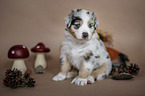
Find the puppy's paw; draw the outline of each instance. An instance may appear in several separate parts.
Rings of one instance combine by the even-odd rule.
[[[66,79],[66,76],[60,73],[59,73],[51,79],[54,81],[62,81]]]
[[[104,73],[100,74],[99,74],[97,78],[97,80],[102,80],[107,78],[107,75]]]
[[[84,79],[82,78],[77,77],[73,79],[71,83],[73,83],[79,86],[82,86],[87,85],[87,79]]]
[[[73,77],[77,76],[77,72],[68,72],[67,76],[65,77],[68,78],[75,78]]]
[[[94,78],[91,76],[90,75],[87,79],[87,83],[90,84],[94,83]]]

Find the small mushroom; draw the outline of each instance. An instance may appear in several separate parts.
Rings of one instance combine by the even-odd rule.
[[[45,57],[45,53],[50,52],[50,49],[45,46],[41,41],[40,43],[39,43],[34,47],[31,49],[31,51],[36,53],[36,57],[35,61],[34,66],[36,73],[41,74],[43,74],[45,71],[47,65]]]
[[[25,63],[24,59],[28,57],[29,57],[29,52],[27,48],[25,47],[27,46],[21,45],[15,45],[11,47],[8,52],[8,58],[13,59],[14,59],[13,66],[12,67],[12,71],[14,68],[20,70],[22,73],[23,74],[26,72],[27,68],[25,64]]]

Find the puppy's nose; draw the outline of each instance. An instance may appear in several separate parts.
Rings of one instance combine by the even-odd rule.
[[[82,34],[83,38],[87,38],[88,37],[88,33],[87,32],[83,32]]]

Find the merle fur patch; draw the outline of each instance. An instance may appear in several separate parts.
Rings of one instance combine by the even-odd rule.
[[[84,60],[88,61],[90,58],[90,56],[88,56],[84,58],[86,59]]]
[[[60,62],[62,65],[64,61],[63,58],[60,58]]]
[[[91,51],[85,58],[86,62],[87,61],[91,58],[92,55],[93,57],[93,53]]]
[[[106,58],[109,59],[109,55],[108,54]]]
[[[83,20],[79,17],[77,17],[73,16],[72,19],[71,25],[75,25],[73,24],[78,20]]]
[[[99,54],[98,56],[95,56],[95,58],[100,58]]]
[[[87,14],[90,14],[90,12],[87,12]]]
[[[77,9],[77,12],[79,12],[83,9]]]

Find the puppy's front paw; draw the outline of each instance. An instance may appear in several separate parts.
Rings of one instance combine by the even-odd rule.
[[[94,78],[91,76],[90,75],[87,79],[88,84],[90,84],[94,83]]]
[[[68,72],[67,76],[65,77],[68,78],[75,78],[73,77],[77,76],[77,72]]]
[[[97,80],[102,80],[107,78],[107,75],[104,73],[100,74],[99,74],[97,78]]]
[[[87,85],[87,79],[84,79],[82,78],[77,77],[73,79],[71,83],[75,83],[76,85],[81,86]]]
[[[60,73],[59,73],[51,79],[54,81],[62,81],[66,79],[66,76]]]

